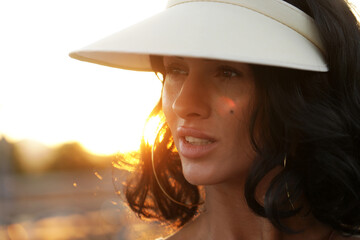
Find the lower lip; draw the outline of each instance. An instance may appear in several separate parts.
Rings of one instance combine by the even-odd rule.
[[[205,157],[206,156],[216,147],[217,143],[218,142],[214,142],[204,145],[194,145],[187,142],[184,138],[180,138],[179,145],[179,153],[183,156],[187,158],[193,159]]]

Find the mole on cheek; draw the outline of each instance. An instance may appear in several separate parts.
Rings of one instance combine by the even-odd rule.
[[[224,115],[229,114],[227,113],[234,114],[235,113],[234,108],[235,108],[235,104],[233,100],[227,97],[219,97],[219,98],[217,102],[217,110],[220,115]]]

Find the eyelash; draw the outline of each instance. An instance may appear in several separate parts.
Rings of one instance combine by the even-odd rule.
[[[229,66],[219,66],[217,70],[216,76],[228,79],[232,78],[241,77],[242,75],[243,74],[239,71]],[[167,66],[169,67],[165,67],[166,75],[170,75],[177,76],[181,75],[182,76],[186,76],[188,75],[188,71],[176,66]],[[228,75],[231,74],[230,76]]]
[[[165,67],[166,75],[173,75],[177,76],[178,75],[182,75],[187,76],[188,74],[189,73],[185,70],[184,70],[180,67],[172,66],[168,66],[170,67]]]
[[[220,66],[218,69],[218,71],[217,76],[227,78],[229,78],[227,79],[232,78],[241,77],[242,75],[243,74],[239,71],[229,66]],[[231,76],[228,75],[230,72]]]

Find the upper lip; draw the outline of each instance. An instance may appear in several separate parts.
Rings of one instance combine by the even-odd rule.
[[[210,140],[210,141],[215,142],[216,140],[216,139],[208,134],[203,132],[203,131],[193,128],[189,127],[182,126],[177,128],[177,132],[178,136],[182,138],[188,136],[190,136],[198,138]]]

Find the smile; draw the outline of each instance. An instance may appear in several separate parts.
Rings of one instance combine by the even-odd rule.
[[[192,136],[186,136],[184,137],[186,142],[193,145],[205,145],[213,143],[214,142],[208,139],[197,138]]]
[[[205,157],[209,155],[218,145],[218,141],[210,134],[204,132],[195,128],[182,127],[177,128],[177,135],[179,139],[179,146],[178,150],[181,155],[189,159],[197,159]]]
[[[215,149],[218,145],[217,141],[210,140],[208,139],[198,138],[191,136],[184,136],[186,137],[181,137],[179,140],[179,148],[178,150],[180,154],[188,159],[198,159],[208,157]]]

